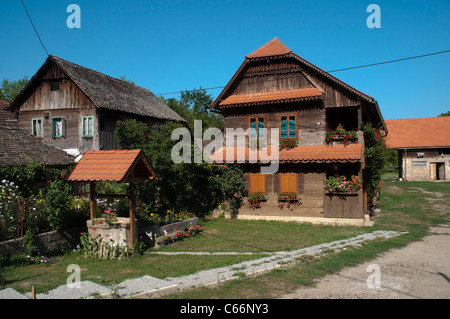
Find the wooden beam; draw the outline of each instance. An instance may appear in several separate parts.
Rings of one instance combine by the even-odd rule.
[[[129,186],[130,187],[129,192],[129,208],[130,228],[130,249],[133,249],[133,247],[135,243],[136,226],[135,217],[136,204],[135,195],[135,187],[134,183],[130,183]]]
[[[96,186],[95,182],[90,182],[90,218],[91,220],[95,218],[96,218],[96,199],[95,186]]]

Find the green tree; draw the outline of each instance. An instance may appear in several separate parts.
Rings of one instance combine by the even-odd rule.
[[[0,88],[0,98],[2,99],[9,100],[9,101],[13,100],[28,82],[29,80],[27,76],[23,77],[23,78],[16,81],[9,81],[9,80],[5,78],[1,83]]]
[[[438,117],[450,116],[450,110],[444,113],[440,113],[442,114],[438,115]]]
[[[135,85],[135,82],[131,80],[126,79],[126,76],[124,75],[121,76],[116,79],[118,79],[124,82]]]
[[[161,97],[162,101],[176,112],[182,117],[188,121],[188,127],[192,132],[194,128],[194,120],[202,120],[202,127],[203,131],[209,128],[213,127],[221,129],[223,128],[223,116],[211,111],[210,106],[213,101],[212,94],[208,94],[206,90],[201,88],[190,91],[186,90],[182,92],[179,99],[171,98],[166,99]]]
[[[222,198],[222,190],[223,182],[219,182],[224,169],[219,166],[206,163],[193,163],[194,151],[193,143],[189,142],[192,158],[190,163],[174,163],[171,156],[172,149],[179,141],[170,139],[174,129],[183,127],[181,123],[172,122],[156,127],[151,127],[148,139],[142,137],[148,135],[148,127],[138,124],[133,120],[128,120],[118,124],[115,133],[116,141],[126,148],[131,146],[142,149],[161,178],[156,180],[150,180],[137,187],[137,194],[147,211],[158,212],[163,215],[169,209],[192,212],[199,216],[204,216],[214,209]]]
[[[365,147],[366,169],[364,170],[365,190],[367,191],[369,202],[369,206],[372,206],[374,201],[377,199],[381,184],[382,176],[386,169],[389,161],[389,156],[385,140],[378,129],[374,128],[368,123],[362,125],[365,141]]]

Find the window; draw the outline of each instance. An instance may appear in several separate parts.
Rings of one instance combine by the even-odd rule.
[[[52,137],[55,138],[59,138],[64,137],[64,129],[65,131],[64,119],[60,117],[56,117],[52,118]]]
[[[82,119],[82,136],[85,137],[93,137],[94,135],[94,116],[83,116]]]
[[[50,84],[50,90],[52,91],[56,91],[60,90],[60,81],[58,80],[54,81],[51,81]]]
[[[43,119],[41,118],[37,118],[39,119],[32,119],[32,135],[37,137],[42,138],[44,137],[43,126]]]
[[[279,119],[280,137],[281,138],[297,138],[297,116],[294,114],[291,114],[287,115],[280,115]]]
[[[296,173],[280,173],[280,192],[297,193],[298,193],[298,174]]]
[[[250,193],[254,193],[261,192],[265,193],[266,191],[266,175],[264,174],[256,174],[250,173]]]
[[[265,137],[265,131],[264,133],[265,125],[265,118],[263,117],[250,117],[249,119],[250,135],[250,139],[264,139]]]

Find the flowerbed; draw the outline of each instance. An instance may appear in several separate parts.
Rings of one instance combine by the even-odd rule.
[[[326,190],[330,192],[336,192],[349,193],[356,192],[361,189],[362,185],[362,182],[360,178],[356,175],[352,175],[350,180],[349,178],[349,181],[345,176],[341,176],[336,178],[332,176],[329,177],[326,184]]]

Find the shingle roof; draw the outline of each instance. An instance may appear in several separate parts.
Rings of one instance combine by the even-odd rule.
[[[160,119],[186,122],[183,118],[164,103],[149,90],[120,80],[101,73],[70,62],[55,56],[49,56],[41,68],[29,82],[22,92],[11,102],[11,109],[19,106],[21,101],[29,94],[31,84],[40,72],[52,61],[58,65],[67,75],[88,97],[97,107],[107,109]]]
[[[441,147],[450,147],[450,117],[446,116],[442,117],[426,118],[385,120],[389,132],[386,138],[387,147],[396,149],[403,148]]]
[[[322,96],[322,92],[315,88],[305,88],[301,89],[287,90],[282,91],[270,92],[251,94],[231,95],[219,104],[222,107],[227,107],[235,105],[251,105],[266,104],[278,102],[294,102],[302,100],[306,100],[317,99]]]
[[[0,123],[0,166],[20,166],[28,164],[32,159],[36,162],[43,163],[49,166],[63,166],[75,164],[74,158],[62,150],[52,145],[45,143],[39,139],[29,134],[24,130],[16,125],[4,124]]]
[[[141,150],[125,150],[103,151],[91,151],[86,152],[76,166],[67,180],[74,181],[109,181],[126,182],[130,179],[137,180],[143,180],[151,178],[158,178],[151,165]]]
[[[17,122],[17,120],[13,112],[8,111],[7,109],[10,104],[10,103],[8,100],[0,99],[0,122]]]
[[[300,145],[290,149],[284,149],[279,152],[279,163],[326,163],[349,162],[359,162],[362,157],[362,144],[349,144],[347,145]],[[251,150],[247,147],[235,147],[231,149],[234,154],[234,159],[248,162],[255,158],[259,162],[277,161],[271,158],[272,151],[277,151],[271,145],[267,148],[265,147],[258,151],[256,150]],[[213,154],[211,158],[214,162],[227,162],[227,154],[231,148],[223,147]]]

